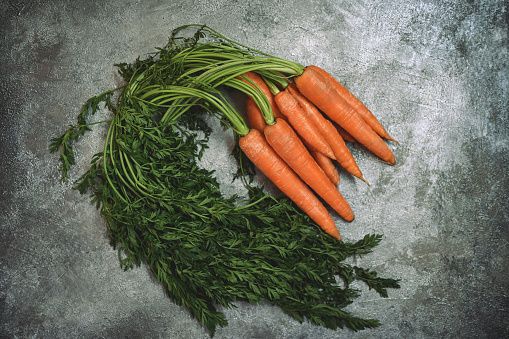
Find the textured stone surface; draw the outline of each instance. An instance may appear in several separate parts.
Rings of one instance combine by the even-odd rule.
[[[0,18],[0,293],[0,338],[125,338],[208,338],[208,334],[183,309],[171,303],[145,267],[124,273],[119,267],[116,253],[108,244],[103,221],[87,199],[71,189],[72,184],[87,167],[91,155],[99,149],[105,132],[98,127],[82,142],[71,182],[59,183],[57,156],[48,154],[48,139],[60,134],[74,120],[83,101],[120,83],[113,63],[133,60],[165,44],[169,31],[182,24],[205,23],[234,39],[267,52],[306,64],[317,64],[331,71],[369,106],[400,144],[389,143],[399,162],[393,168],[379,162],[363,150],[351,148],[371,187],[342,173],[341,189],[357,215],[353,224],[338,223],[344,238],[353,241],[372,231],[386,236],[375,252],[356,261],[372,268],[384,275],[401,278],[402,289],[392,290],[386,300],[360,286],[364,293],[349,309],[356,315],[379,318],[384,326],[356,333],[346,330],[333,331],[290,319],[275,307],[239,304],[239,308],[225,311],[231,325],[217,331],[217,338],[499,338],[509,336],[509,303],[507,278],[509,251],[509,127],[508,10],[503,1],[377,1],[266,1],[169,1],[155,0],[133,1],[25,1],[3,0]],[[227,192],[242,190],[227,180],[235,164],[227,157],[232,140],[219,133],[214,138],[204,165],[219,169]]]

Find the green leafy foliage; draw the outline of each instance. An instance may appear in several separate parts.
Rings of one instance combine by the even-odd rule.
[[[145,264],[173,302],[186,307],[195,318],[213,334],[218,326],[227,326],[227,319],[220,309],[232,307],[240,301],[256,304],[268,301],[299,321],[305,320],[333,329],[346,327],[356,331],[381,325],[377,320],[355,317],[344,310],[360,293],[351,287],[352,281],[363,281],[383,297],[387,296],[387,288],[399,288],[398,280],[378,277],[375,272],[343,263],[348,257],[370,253],[383,237],[379,235],[368,235],[354,243],[338,241],[326,234],[287,198],[277,199],[266,194],[262,188],[253,186],[247,178],[256,172],[237,147],[232,150],[242,170],[236,175],[245,182],[249,195],[247,200],[239,203],[239,197],[224,198],[213,172],[198,166],[198,160],[206,149],[210,131],[201,114],[214,113],[214,108],[201,101],[172,101],[172,105],[154,105],[161,97],[153,98],[151,90],[175,85],[175,65],[170,63],[176,45],[193,46],[203,34],[200,29],[192,38],[183,41],[172,35],[169,46],[159,50],[159,56],[117,65],[126,82],[115,105],[110,101],[115,89],[88,100],[79,116],[79,125],[71,126],[61,137],[52,139],[50,150],[55,152],[61,149],[62,179],[67,179],[67,172],[74,161],[72,143],[89,128],[85,120],[90,109],[93,114],[103,101],[113,113],[103,151],[93,156],[90,167],[74,187],[83,194],[88,194],[106,222],[111,246],[118,250],[120,266],[126,270]],[[173,118],[164,120],[171,108]]]
[[[78,140],[85,132],[90,130],[90,126],[101,122],[87,124],[86,120],[88,115],[94,115],[100,108],[99,104],[104,102],[104,107],[113,110],[113,104],[111,100],[112,95],[119,89],[114,89],[103,93],[87,100],[83,106],[78,117],[78,123],[75,125],[71,125],[67,131],[62,136],[53,138],[51,139],[50,148],[50,152],[54,153],[60,150],[60,170],[62,174],[62,180],[66,180],[68,172],[75,163],[75,157],[72,144]]]

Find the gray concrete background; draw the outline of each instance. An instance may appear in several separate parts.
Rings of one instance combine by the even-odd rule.
[[[337,76],[372,109],[400,145],[390,144],[398,160],[396,167],[385,166],[360,149],[351,149],[371,187],[342,173],[341,191],[351,203],[357,218],[351,225],[337,221],[345,240],[356,240],[370,232],[384,233],[384,240],[374,253],[355,261],[386,276],[401,278],[402,289],[390,291],[386,300],[363,288],[363,295],[348,309],[358,316],[379,318],[384,324],[381,328],[354,333],[348,330],[333,331],[292,320],[275,307],[239,304],[237,309],[225,310],[230,326],[217,331],[217,338],[500,338],[509,336],[508,229],[509,154],[508,7],[503,1],[453,1],[351,0],[276,1],[256,0],[234,1],[119,1],[3,0],[0,7],[0,338],[203,338],[209,337],[183,307],[172,304],[144,266],[126,273],[120,270],[116,252],[109,246],[103,221],[85,196],[71,190],[72,184],[85,170],[92,154],[98,150],[105,132],[98,128],[80,143],[77,163],[69,183],[58,182],[57,156],[48,154],[49,138],[61,134],[68,125],[74,123],[80,106],[90,97],[119,84],[114,63],[134,60],[165,44],[170,30],[185,23],[204,23],[241,42],[276,55],[307,64],[318,64]],[[219,169],[225,191],[240,192],[242,187],[230,184],[227,177],[235,165],[228,155],[231,137],[216,133],[204,165]]]

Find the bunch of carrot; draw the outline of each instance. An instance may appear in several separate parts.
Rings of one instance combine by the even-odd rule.
[[[150,104],[165,108],[159,123],[172,122],[194,105],[209,106],[217,110],[223,122],[227,123],[239,136],[239,146],[256,167],[263,173],[304,212],[330,235],[340,240],[341,237],[333,219],[319,197],[348,222],[354,221],[354,214],[349,204],[338,190],[339,176],[334,161],[354,176],[367,183],[346,144],[345,140],[358,142],[390,165],[395,165],[395,157],[383,139],[394,141],[368,108],[337,80],[318,66],[304,66],[298,63],[269,55],[233,41],[205,26],[200,26],[191,43],[185,42],[177,44],[167,51],[164,68],[173,72],[168,78],[169,84],[152,84],[148,86],[133,86],[132,100],[139,100],[142,105]],[[249,126],[221,94],[218,86],[227,86],[247,94],[248,98],[246,104]],[[146,73],[134,75],[134,83],[150,80],[150,67]],[[197,39],[206,34],[218,40],[214,42],[202,43]]]
[[[239,145],[250,160],[285,194],[293,201],[328,234],[340,240],[341,236],[330,214],[317,196],[321,198],[344,219],[349,222],[353,221],[354,214],[349,204],[338,190],[339,175],[333,160],[350,173],[368,184],[348,148],[342,135],[347,136],[348,140],[358,142],[390,165],[395,165],[395,157],[383,139],[394,141],[376,118],[365,105],[338,81],[323,69],[316,66],[307,66],[301,74],[293,78],[294,82],[279,81],[278,86],[253,71],[244,73],[240,78],[253,86],[267,97],[275,120],[269,123],[252,97],[247,97],[246,108],[250,129],[248,134],[240,138]]]

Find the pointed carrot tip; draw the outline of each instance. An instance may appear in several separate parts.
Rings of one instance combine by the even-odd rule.
[[[361,175],[362,176],[357,177],[364,182],[369,186],[370,186],[370,183]]]
[[[394,155],[395,154],[391,154],[391,155],[385,162],[390,165],[393,166],[396,164],[396,159]]]
[[[393,138],[389,136],[386,138],[386,139],[390,141],[394,142],[399,145],[399,142]]]
[[[331,236],[339,241],[341,241],[341,239],[342,239],[340,234],[338,230],[336,229],[326,232]]]

